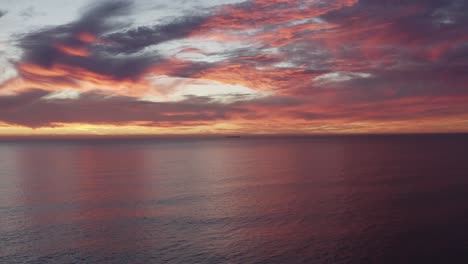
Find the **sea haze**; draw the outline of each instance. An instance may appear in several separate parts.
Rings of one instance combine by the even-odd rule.
[[[345,263],[468,263],[468,135],[401,135],[397,136],[354,136],[192,139],[144,139],[3,141],[0,145],[0,263]]]

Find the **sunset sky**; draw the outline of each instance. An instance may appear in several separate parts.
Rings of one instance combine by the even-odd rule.
[[[85,134],[265,134],[468,132],[468,1],[464,0],[212,0],[146,0],[124,1],[64,0],[0,0],[0,135]]]

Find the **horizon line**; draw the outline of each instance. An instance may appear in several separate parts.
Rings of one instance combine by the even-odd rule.
[[[0,141],[25,140],[93,140],[132,139],[201,139],[225,139],[232,138],[233,136],[241,138],[285,138],[324,137],[346,137],[351,136],[355,137],[364,136],[415,136],[458,135],[468,135],[468,132],[400,132],[402,133],[395,132],[393,133],[321,133],[299,134],[239,134],[235,133],[229,134],[120,134],[116,135],[108,134],[76,134],[68,135],[64,134],[58,135],[0,135]]]

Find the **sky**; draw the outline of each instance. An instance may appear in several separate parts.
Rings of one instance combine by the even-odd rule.
[[[0,135],[62,135],[89,134],[93,135],[266,134],[391,133],[423,133],[468,132],[468,0],[170,0],[100,1],[78,0],[0,0]]]

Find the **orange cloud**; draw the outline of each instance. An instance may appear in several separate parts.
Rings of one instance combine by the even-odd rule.
[[[132,96],[138,97],[147,94],[159,95],[157,90],[147,79],[124,79],[118,80],[108,76],[92,72],[82,68],[74,66],[58,64],[47,68],[32,64],[19,64],[18,69],[19,77],[10,80],[2,85],[4,92],[16,92],[16,93],[33,88],[37,88],[53,92],[63,90],[75,90],[84,91],[97,90],[106,91],[110,94]]]
[[[213,28],[226,30],[231,29],[245,29],[253,27],[251,26],[259,27],[290,22],[305,19],[316,17],[338,9],[355,5],[359,0],[339,0],[333,1],[325,5],[317,5],[315,1],[304,1],[304,3],[292,1],[278,0],[269,1],[263,0],[250,1],[249,5],[226,5],[220,10],[219,14],[210,18],[202,27],[208,31]],[[278,8],[269,8],[273,6],[278,6]]]
[[[76,47],[68,46],[60,44],[56,44],[55,47],[61,52],[65,54],[71,55],[73,56],[86,57],[90,56],[90,53],[86,48],[82,47]]]
[[[77,39],[85,43],[93,43],[98,41],[98,38],[94,35],[90,33],[86,32],[83,32],[78,35]]]

